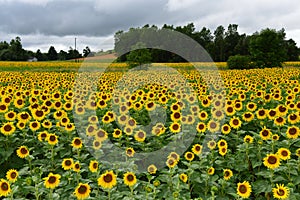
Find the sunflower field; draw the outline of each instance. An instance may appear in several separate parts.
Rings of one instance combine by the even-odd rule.
[[[300,97],[300,69],[296,67],[242,70],[226,70],[224,64],[220,64],[222,70],[212,70],[208,65],[198,70],[184,64],[169,64],[167,68],[158,66],[143,70],[128,70],[125,64],[115,64],[109,69],[80,71],[80,63],[24,63],[2,62],[0,68],[0,199],[37,199],[150,199],[219,199],[223,200],[240,199],[300,199]]]

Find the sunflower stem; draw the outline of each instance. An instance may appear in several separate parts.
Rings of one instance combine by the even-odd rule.
[[[50,189],[49,198],[51,200],[53,200],[53,189]]]

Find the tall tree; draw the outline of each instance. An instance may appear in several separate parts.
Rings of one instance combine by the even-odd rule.
[[[250,53],[253,60],[256,64],[257,66],[261,68],[268,67],[277,67],[282,66],[282,62],[286,60],[287,56],[287,51],[285,47],[285,34],[284,29],[277,31],[276,30],[267,28],[268,29],[264,29],[259,33],[257,33],[252,36],[250,40]]]
[[[47,54],[48,60],[57,60],[58,58],[58,54],[54,47],[52,46],[50,46],[50,47]]]
[[[299,49],[296,45],[296,42],[292,39],[288,39],[290,40],[285,41],[285,43],[287,50],[287,61],[298,61],[299,59],[299,53],[300,55]]]
[[[225,61],[225,39],[224,41],[225,36],[224,32],[225,30],[223,26],[218,26],[214,32],[214,54],[213,59],[218,62],[221,61]]]
[[[240,36],[237,29],[238,29],[238,25],[236,24],[229,24],[228,28],[225,34],[225,60],[227,61],[230,55],[231,56],[236,54],[236,52],[234,50],[239,41]]]

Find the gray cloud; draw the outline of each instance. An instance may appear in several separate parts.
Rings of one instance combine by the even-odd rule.
[[[113,48],[113,40],[111,39],[105,45],[99,45],[105,41],[107,37],[111,38],[116,31],[121,30],[126,30],[131,27],[142,26],[146,24],[155,24],[159,26],[166,24],[183,25],[193,21],[199,30],[204,26],[209,28],[213,31],[218,25],[222,25],[226,26],[231,23],[237,23],[241,32],[245,32],[249,34],[267,27],[278,29],[285,28],[288,37],[293,37],[299,45],[300,43],[300,27],[298,23],[300,16],[300,5],[297,0],[288,0],[284,1],[278,0],[251,0],[253,1],[243,0],[238,1],[232,0],[154,0],[150,1],[136,0],[87,0],[83,1],[75,0],[0,0],[0,40],[7,38],[10,40],[7,36],[17,35],[21,36],[24,46],[31,49],[39,47],[43,49],[51,43],[55,44],[64,49],[68,48],[73,41],[74,37],[80,37],[83,46],[89,45],[98,48],[105,46],[105,48]],[[65,43],[71,41],[69,45]]]

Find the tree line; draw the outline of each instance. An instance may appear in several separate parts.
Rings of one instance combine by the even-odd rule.
[[[127,31],[122,30],[115,33],[115,51],[119,57],[118,60],[123,62],[135,56],[132,55],[128,56],[130,50],[135,49],[135,45],[142,46],[148,46],[146,38],[148,38],[149,43],[153,43],[151,36],[154,32],[158,33],[165,29],[177,31],[190,37],[202,46],[209,54],[215,62],[225,62],[232,56],[239,55],[244,56],[248,56],[254,59],[262,58],[272,60],[274,57],[278,64],[283,61],[298,61],[299,59],[300,50],[297,46],[296,42],[292,39],[286,39],[285,29],[277,30],[267,28],[248,36],[246,33],[238,33],[238,24],[229,24],[226,30],[222,25],[217,27],[214,31],[204,27],[199,31],[197,31],[193,23],[186,24],[188,25],[173,27],[175,26],[166,24],[159,28],[155,25],[149,26],[148,24],[142,27],[131,28]],[[148,62],[185,62],[185,60],[179,56],[174,55],[173,53],[153,48],[143,52],[151,56],[145,56],[149,59]],[[146,42],[143,44],[137,42],[141,40]],[[176,46],[177,41],[168,41],[173,43]],[[279,61],[275,58],[280,56]]]
[[[89,56],[93,56],[93,53],[88,46],[84,49],[83,50],[83,54],[79,53],[79,51],[70,47],[68,51],[61,50],[57,52],[54,46],[50,46],[48,52],[44,53],[39,49],[35,52],[28,50],[23,49],[23,48],[20,37],[16,37],[16,38],[11,40],[9,43],[5,41],[1,41],[0,44],[0,60],[5,61],[26,61],[31,58],[37,58],[38,61],[45,61],[66,60],[75,59]]]

